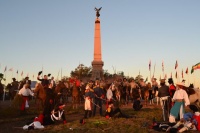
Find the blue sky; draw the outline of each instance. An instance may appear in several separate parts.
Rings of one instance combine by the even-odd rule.
[[[113,67],[118,71],[124,71],[125,75],[132,76],[137,76],[139,72],[145,78],[150,75],[148,68],[149,59],[152,63],[152,74],[154,64],[156,64],[155,76],[159,79],[160,75],[163,77],[161,62],[164,61],[164,72],[169,78],[171,71],[174,78],[175,72],[174,68],[176,60],[178,60],[178,73],[184,72],[188,66],[191,71],[191,66],[199,62],[200,38],[200,0],[195,0],[191,1],[185,0],[169,0],[165,1],[157,0],[70,0],[28,0],[0,0],[0,61],[1,65],[0,72],[3,72],[5,67],[15,69],[11,72],[7,71],[6,76],[8,83],[12,76],[16,77],[16,71],[19,70],[19,79],[21,79],[20,73],[23,71],[25,77],[29,72],[29,77],[36,76],[43,66],[45,74],[52,73],[56,78],[61,67],[62,69],[62,75],[69,75],[71,71],[81,63],[86,66],[90,66],[93,59],[94,31],[95,12],[94,8],[102,7],[100,19],[101,19],[102,59],[104,62],[104,69],[113,74]],[[186,80],[190,82],[194,82],[198,86],[200,78],[200,73],[197,69],[193,75],[184,75]]]

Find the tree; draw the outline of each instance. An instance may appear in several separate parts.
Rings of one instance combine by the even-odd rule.
[[[4,74],[0,73],[0,83],[1,85],[1,81],[4,80],[5,81],[7,79],[4,78]]]
[[[77,69],[76,67],[74,71],[71,71],[70,75],[72,76],[70,77],[75,77],[76,76],[80,78],[80,79],[86,77],[91,77],[92,73],[92,68],[90,67],[84,66],[83,64],[79,64],[77,67]]]

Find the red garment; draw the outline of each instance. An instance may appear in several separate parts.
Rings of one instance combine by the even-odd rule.
[[[169,88],[170,97],[172,98],[176,90],[176,87],[174,85],[170,85]]]
[[[76,86],[79,87],[80,85],[80,81],[78,80],[76,80]]]
[[[194,115],[193,118],[194,119],[198,122],[197,123],[196,127],[199,132],[200,130],[200,116]]]
[[[23,111],[25,110],[25,106],[27,100],[28,102],[28,97],[27,96],[23,96],[23,99],[20,110]]]
[[[41,114],[37,117],[35,117],[34,121],[39,121],[42,125],[43,123],[44,115],[42,114]]]

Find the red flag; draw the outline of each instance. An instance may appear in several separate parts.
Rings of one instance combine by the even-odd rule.
[[[183,72],[183,68],[182,71],[182,78],[184,78]]]
[[[149,72],[151,69],[151,59],[149,62]]]
[[[176,71],[175,77],[177,78],[177,73]]]
[[[175,68],[175,70],[178,66],[178,63],[176,59]]]
[[[185,72],[187,75],[188,73],[188,66]]]

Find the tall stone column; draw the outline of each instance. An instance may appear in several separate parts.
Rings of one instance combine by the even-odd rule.
[[[98,17],[95,19],[95,23],[94,38],[94,60],[92,62],[92,78],[93,80],[100,79],[103,77],[103,66],[104,64],[102,60],[101,47],[101,35],[100,24],[100,20]]]

